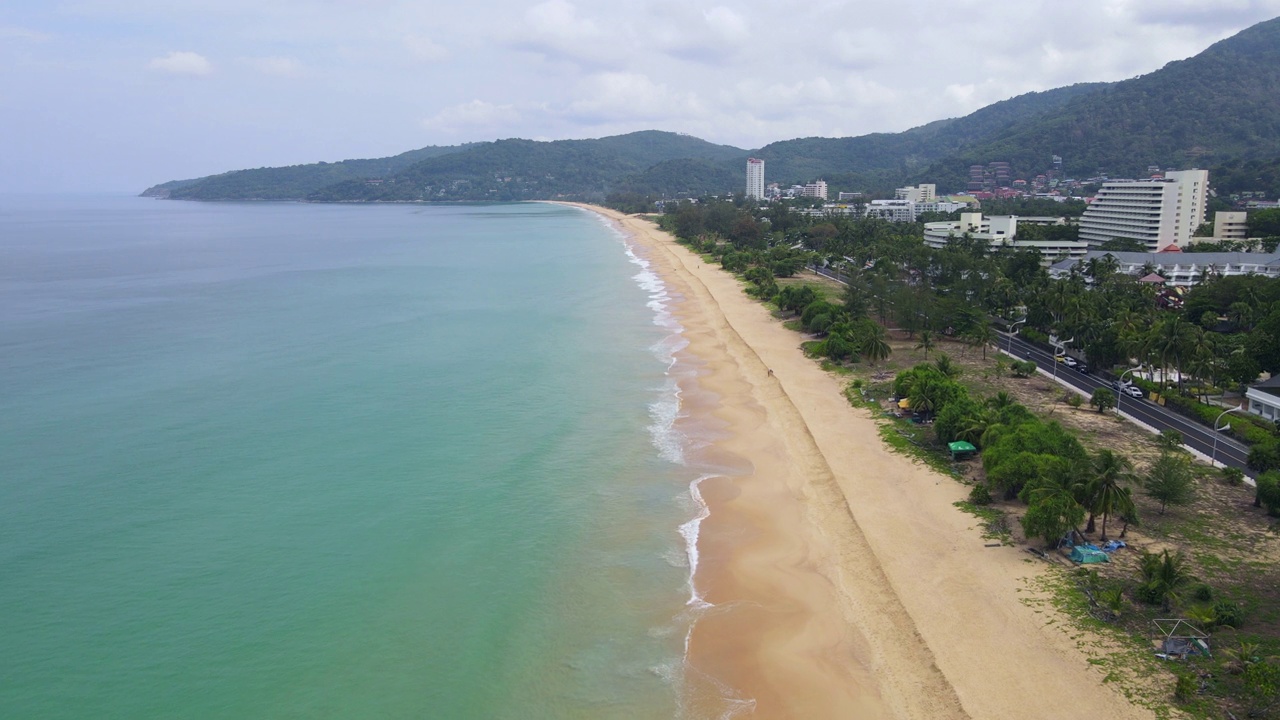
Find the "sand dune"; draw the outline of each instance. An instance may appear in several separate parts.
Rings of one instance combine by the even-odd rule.
[[[697,583],[708,601],[716,605],[696,625],[690,645],[691,675],[710,676],[755,704],[739,718],[973,718],[977,720],[1083,717],[1146,718],[1153,715],[1123,699],[1048,616],[1021,602],[1032,593],[1024,579],[1047,570],[1014,547],[986,548],[973,519],[952,506],[966,495],[963,486],[884,448],[873,419],[844,400],[841,383],[798,350],[800,339],[745,294],[735,277],[705,263],[646,220],[591,207],[620,223],[647,252],[652,265],[683,300],[677,307],[699,373],[684,397],[690,421],[708,420],[720,428],[719,439],[708,451],[708,460],[736,470],[702,484],[712,515],[703,523]],[[694,697],[692,709],[713,707],[712,699]]]

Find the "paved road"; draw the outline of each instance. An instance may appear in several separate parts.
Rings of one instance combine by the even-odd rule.
[[[1182,433],[1185,445],[1223,464],[1241,469],[1250,477],[1256,477],[1257,473],[1247,467],[1248,448],[1224,433],[1215,433],[1209,428],[1145,399],[1137,399],[1117,392],[1118,412],[1159,431],[1173,429]],[[1096,376],[1082,374],[1055,361],[1052,355],[1016,337],[1010,338],[1008,334],[1000,333],[999,348],[1016,358],[1035,360],[1038,366],[1053,375],[1056,366],[1056,381],[1091,394],[1098,387],[1111,387],[1109,382]],[[842,275],[822,268],[812,268],[819,274],[846,284],[848,280]]]
[[[1138,399],[1116,392],[1118,404],[1117,411],[1158,431],[1173,429],[1182,433],[1184,444],[1207,456],[1211,456],[1221,463],[1242,469],[1252,478],[1257,474],[1246,466],[1248,448],[1222,432],[1216,433],[1216,452],[1214,448],[1215,433],[1209,428],[1145,399]],[[1018,338],[1001,333],[1000,348],[1017,359],[1033,359],[1040,368],[1052,375],[1056,366],[1056,381],[1091,394],[1098,387],[1111,387],[1109,382],[1093,375],[1086,375],[1055,361],[1052,355]]]

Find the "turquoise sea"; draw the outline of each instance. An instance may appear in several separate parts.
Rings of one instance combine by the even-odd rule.
[[[182,203],[120,196],[39,197],[0,196],[0,718],[668,718],[681,715],[682,658],[691,613],[688,544],[699,516],[694,470],[682,464],[672,354],[682,343],[663,288],[614,230],[593,213],[545,204],[440,207]]]

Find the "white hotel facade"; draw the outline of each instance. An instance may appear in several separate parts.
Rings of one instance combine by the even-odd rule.
[[[1209,173],[1205,170],[1167,171],[1163,177],[1147,180],[1118,180],[1104,183],[1080,220],[1080,239],[1092,245],[1099,245],[1114,238],[1128,238],[1144,242],[1151,253],[1172,245],[1181,247],[1191,241],[1194,231],[1204,222]]]
[[[746,197],[750,199],[764,200],[765,196],[764,167],[765,160],[754,158],[748,158],[746,166]]]
[[[959,221],[927,222],[924,226],[924,243],[933,249],[942,249],[954,240],[967,235],[971,238],[986,243],[992,251],[1004,248],[1037,251],[1041,256],[1041,262],[1045,265],[1064,259],[1076,259],[1084,257],[1088,249],[1086,243],[1078,241],[1056,240],[1037,240],[1017,239],[1018,223],[1042,225],[1065,225],[1064,218],[1003,216],[985,217],[980,213],[962,213]]]

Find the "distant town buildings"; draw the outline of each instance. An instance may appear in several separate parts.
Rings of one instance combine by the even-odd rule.
[[[803,189],[802,195],[805,197],[814,197],[826,200],[828,197],[827,183],[823,180],[818,180],[813,183],[806,184]]]
[[[1143,242],[1152,253],[1170,245],[1179,246],[1189,243],[1195,230],[1204,222],[1208,180],[1208,171],[1194,169],[1185,171],[1168,171],[1163,177],[1146,180],[1116,180],[1104,182],[1080,221],[1080,238],[1094,246],[1115,238],[1129,238]]]
[[[898,188],[895,192],[895,200],[873,200],[866,206],[865,215],[869,217],[898,222],[916,222],[923,213],[949,213],[970,208],[970,202],[977,204],[973,198],[951,198],[939,199],[936,195],[936,186],[932,184],[922,184],[915,187]]]
[[[1058,217],[1029,217],[1007,216],[983,217],[982,213],[962,213],[958,221],[929,222],[924,224],[924,241],[929,247],[937,249],[944,248],[956,239],[966,236],[986,243],[993,251],[1001,248],[1030,249],[1038,251],[1042,257],[1042,263],[1047,264],[1065,258],[1083,258],[1089,250],[1085,242],[1062,240],[1041,240],[1017,239],[1018,224],[1059,225],[1065,224],[1065,219]]]
[[[895,199],[900,200],[904,200],[916,203],[927,203],[936,201],[936,185],[932,184],[921,184],[914,187],[908,187],[898,188],[895,192]]]
[[[748,158],[746,166],[746,197],[750,199],[763,200],[765,196],[764,169],[765,160],[754,158]]]

